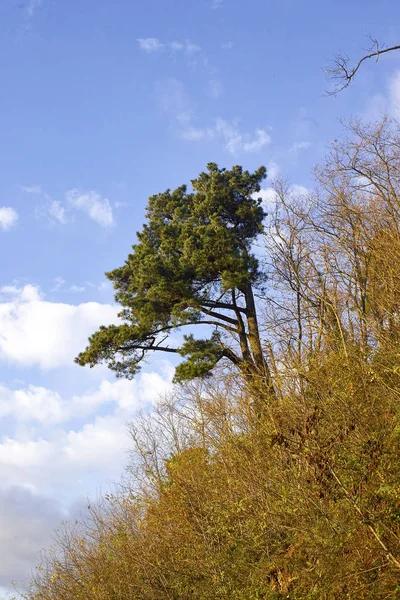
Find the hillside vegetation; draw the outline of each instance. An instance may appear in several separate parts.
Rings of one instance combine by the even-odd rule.
[[[66,527],[54,548],[44,555],[25,594],[28,600],[280,600],[400,599],[400,127],[388,120],[369,126],[353,123],[316,172],[316,189],[301,197],[285,182],[275,182],[276,202],[265,219],[259,203],[251,203],[242,188],[234,214],[246,199],[248,207],[236,224],[224,222],[230,233],[217,253],[213,236],[223,222],[205,219],[202,225],[216,256],[209,279],[205,267],[210,258],[196,238],[183,258],[171,241],[179,277],[186,279],[186,287],[167,288],[159,282],[158,292],[169,305],[162,315],[145,299],[151,284],[129,280],[129,264],[110,275],[119,287],[119,302],[141,319],[119,331],[103,329],[80,360],[82,364],[106,358],[123,375],[135,368],[127,345],[134,335],[135,349],[158,349],[151,327],[179,328],[189,321],[194,328],[205,319],[214,321],[211,338],[199,341],[188,335],[182,355],[189,356],[186,370],[180,369],[180,380],[190,379],[170,397],[161,401],[153,414],[136,419],[130,426],[133,448],[129,469],[129,484],[91,509],[91,518]],[[210,178],[226,188],[226,172],[242,177],[242,171],[223,172],[213,165]],[[245,171],[252,199],[264,174],[261,169],[252,176]],[[184,245],[190,229],[185,220],[174,238]],[[171,199],[163,194],[150,202],[150,212]],[[191,251],[202,257],[201,270],[195,271]],[[163,263],[154,263],[154,243],[151,264],[165,274]],[[121,348],[125,363],[111,361]],[[252,252],[254,239],[258,245],[256,261]],[[197,214],[198,228],[205,213]],[[147,245],[155,230],[148,229]],[[253,225],[245,232],[245,218]],[[241,261],[236,271],[233,255]],[[260,236],[260,218],[266,224]],[[215,203],[215,215],[223,209]],[[177,202],[182,206],[183,188]],[[225,253],[228,266],[221,267]]]

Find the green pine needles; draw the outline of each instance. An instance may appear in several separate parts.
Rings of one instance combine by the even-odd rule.
[[[263,166],[251,173],[235,165],[231,170],[221,169],[214,163],[209,163],[205,172],[192,182],[192,192],[185,185],[150,197],[147,208],[147,222],[137,236],[138,240],[123,266],[106,274],[116,289],[115,299],[123,307],[119,315],[122,321],[120,325],[103,326],[91,336],[88,347],[76,358],[77,364],[93,366],[104,361],[119,376],[131,378],[138,372],[142,360],[152,351],[180,354],[186,360],[177,367],[175,378],[180,381],[208,375],[221,359],[226,358],[246,373],[261,372],[269,374],[260,339],[253,291],[263,280],[264,276],[251,249],[252,243],[263,230],[264,210],[257,194],[267,171]],[[185,336],[182,346],[172,346],[167,342],[171,333],[182,328],[197,325],[208,326],[211,332],[207,339],[196,339],[192,334]]]

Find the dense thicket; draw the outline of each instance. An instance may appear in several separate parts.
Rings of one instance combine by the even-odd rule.
[[[161,402],[154,414],[136,421],[130,426],[135,449],[130,467],[132,486],[92,509],[91,519],[63,532],[55,549],[48,553],[34,576],[27,597],[31,600],[95,600],[230,599],[358,600],[400,598],[400,199],[400,132],[396,123],[386,122],[368,127],[353,123],[345,140],[335,144],[324,165],[317,170],[318,188],[300,199],[286,183],[276,184],[277,204],[266,226],[265,270],[269,278],[268,294],[258,300],[263,350],[268,357],[276,393],[272,398],[266,381],[265,410],[255,416],[254,405],[262,394],[262,374],[254,387],[235,370],[218,372],[215,378],[177,389],[175,396]]]

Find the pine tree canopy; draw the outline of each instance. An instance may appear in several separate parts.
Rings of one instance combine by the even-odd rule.
[[[263,274],[251,247],[255,239],[263,230],[264,211],[259,197],[260,183],[267,175],[264,166],[251,173],[235,165],[231,170],[221,169],[214,163],[210,163],[197,179],[193,180],[191,192],[186,185],[150,197],[147,205],[146,223],[137,235],[138,241],[133,247],[124,265],[106,274],[116,289],[115,299],[121,306],[121,325],[102,326],[89,340],[89,345],[75,360],[82,365],[104,362],[120,376],[131,378],[137,373],[141,362],[150,351],[177,353],[186,359],[176,368],[176,381],[209,374],[218,361],[225,357],[242,369],[266,367],[258,331],[253,289],[263,281]],[[169,346],[168,336],[183,327],[195,325],[210,326],[210,336],[206,339],[196,339],[192,334],[184,336],[182,346]]]

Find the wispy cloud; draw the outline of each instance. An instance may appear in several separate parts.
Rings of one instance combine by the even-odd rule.
[[[173,52],[183,52],[189,55],[199,52],[203,49],[197,44],[192,43],[190,40],[180,41],[175,40],[167,42],[161,42],[158,38],[152,37],[147,38],[136,38],[139,45],[139,48],[147,53],[152,53],[162,51],[169,50]]]
[[[306,141],[302,141],[300,142],[296,142],[290,147],[289,152],[293,156],[297,157],[301,151],[309,149],[311,145],[311,142]]]
[[[173,78],[171,78],[161,84],[157,85],[157,92],[159,96],[160,108],[165,113],[171,118],[176,121],[181,125],[187,125],[192,122],[194,116],[192,107],[189,99],[185,91],[184,85],[179,81]]]
[[[189,54],[200,52],[202,49],[200,45],[191,43],[192,42],[186,42],[184,46],[185,51]]]
[[[217,118],[213,126],[206,128],[198,128],[190,126],[181,132],[179,136],[183,139],[194,142],[207,140],[211,141],[216,140],[221,140],[224,144],[225,148],[233,155],[243,153],[259,152],[263,147],[271,142],[271,138],[269,134],[265,129],[257,128],[252,132],[241,131],[239,127],[238,121],[229,122],[221,118]]]
[[[103,280],[97,287],[98,290],[101,291],[108,291],[112,289],[112,286],[109,280]]]
[[[66,281],[63,277],[59,276],[54,279],[53,280],[53,287],[49,291],[54,292],[58,291],[63,288],[66,289],[65,287]],[[82,285],[71,284],[67,289],[71,292],[76,293],[80,293],[85,291],[86,287]],[[89,282],[86,284],[91,287],[96,287],[92,284],[89,284]],[[17,291],[18,291],[16,287],[15,289]]]
[[[151,38],[137,38],[137,42],[139,43],[140,50],[141,49],[148,53],[155,52],[164,48],[164,44],[161,43],[158,38],[154,38],[150,37]]]
[[[63,277],[59,276],[58,276],[52,281],[54,282],[54,286],[52,287],[50,291],[57,291],[61,288],[63,287],[66,282]]]
[[[212,0],[211,4],[211,8],[214,9],[214,10],[222,7],[224,3],[224,0]]]
[[[80,211],[85,213],[95,222],[104,227],[110,227],[115,225],[115,221],[112,206],[109,200],[94,190],[85,191],[77,188],[73,188],[65,193],[65,201],[54,200],[46,192],[42,196],[41,203],[36,206],[35,211],[36,218],[46,225],[51,225],[60,224],[64,225],[75,222],[75,211]],[[32,194],[42,194],[42,188],[39,186],[19,186],[24,192]],[[115,208],[120,207],[123,203],[115,203]]]
[[[68,221],[67,216],[67,209],[62,205],[60,201],[55,200],[51,200],[50,202],[48,211],[50,216],[60,223],[65,225]]]
[[[26,193],[31,194],[40,194],[42,191],[42,189],[40,185],[23,186],[21,185],[20,184],[19,189]]]
[[[35,211],[36,218],[43,224],[52,226],[58,223],[64,225],[72,221],[72,219],[67,208],[60,201],[52,199],[48,194],[44,194],[42,201],[39,205],[36,206]]]
[[[25,8],[25,14],[28,19],[32,19],[37,11],[41,6],[43,2],[43,0],[29,0]]]
[[[279,165],[273,160],[267,163],[267,179],[272,180],[273,180],[278,177],[281,171]]]
[[[368,99],[364,110],[362,113],[362,117],[366,122],[380,120],[385,114],[396,119],[400,119],[400,71],[396,70],[389,79],[386,89],[382,92],[376,94],[369,98]]]
[[[29,186],[18,186],[24,192],[31,195],[43,195],[43,200],[41,204],[36,207],[35,212],[38,219],[51,225],[56,223],[65,224],[69,221],[68,214],[68,210],[64,207],[60,201],[54,200],[47,194],[45,193],[40,185],[33,185]]]
[[[93,190],[85,191],[78,189],[72,189],[66,193],[66,199],[71,206],[86,213],[93,221],[104,227],[112,227],[115,223],[112,207],[109,200],[103,197],[97,192]]]
[[[18,213],[11,207],[0,207],[0,229],[4,231],[9,231],[13,227],[14,227],[19,219]]]
[[[252,138],[246,141],[242,138],[240,141],[240,145],[243,145],[243,150],[246,152],[259,152],[263,147],[271,142],[271,138],[269,134],[263,129],[257,128],[253,134],[243,134],[248,138]]]
[[[182,140],[194,142],[221,141],[231,154],[236,155],[242,153],[258,152],[271,141],[269,133],[264,129],[259,127],[250,133],[240,129],[238,119],[230,122],[220,117],[213,120],[210,126],[200,127],[196,125],[196,115],[182,83],[174,79],[170,79],[161,86],[157,86],[160,97],[160,104],[163,111],[170,117],[177,135]]]

